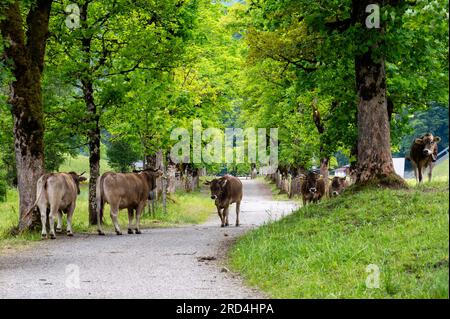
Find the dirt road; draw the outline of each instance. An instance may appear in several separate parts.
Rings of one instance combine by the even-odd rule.
[[[272,201],[269,188],[256,180],[243,180],[244,188],[244,200],[241,206],[241,227],[219,228],[219,217],[215,215],[203,225],[161,229],[145,229],[141,235],[129,235],[117,236],[109,233],[105,238],[95,235],[75,234],[75,237],[58,236],[56,240],[41,242],[31,248],[4,256],[0,256],[0,298],[264,298],[261,293],[244,285],[241,278],[223,268],[226,249],[236,238],[252,228],[291,212],[295,208],[295,203]],[[233,204],[230,215],[230,224],[234,224],[235,213]]]

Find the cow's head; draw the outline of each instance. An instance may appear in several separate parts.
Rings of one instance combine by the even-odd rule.
[[[346,178],[347,177],[340,177],[336,176],[332,178],[331,177],[330,195],[333,196],[337,196],[341,194],[344,190],[347,185]]]
[[[138,173],[138,174],[142,174],[146,176],[149,186],[150,191],[153,191],[156,187],[156,179],[162,176],[163,174],[163,172],[162,171],[158,169],[154,169],[150,168],[151,169],[146,169]]]
[[[309,193],[314,194],[318,191],[317,183],[319,180],[323,180],[323,175],[313,172],[309,172],[306,176],[302,174],[300,177],[303,183],[306,183],[306,189]]]
[[[423,147],[423,155],[428,156],[436,156],[435,152],[437,147],[437,144],[441,141],[441,137],[433,136],[433,134],[429,133],[420,138],[415,139],[415,144],[422,145]]]
[[[321,180],[323,180],[323,175],[313,172],[309,172],[306,176],[302,174],[300,175],[300,179],[302,183],[306,183],[305,188],[308,192],[314,195],[318,192],[317,182]]]
[[[86,181],[88,179],[82,176],[83,175],[86,173],[84,172],[78,175],[76,172],[69,172],[68,174],[72,177],[76,185],[77,189],[77,194],[80,194],[80,190],[79,186],[80,182]]]
[[[225,187],[228,181],[225,177],[221,177],[223,178],[213,179],[215,180],[205,182],[205,185],[209,185],[210,186],[211,194],[211,199],[216,200],[220,199],[224,193],[225,191]]]

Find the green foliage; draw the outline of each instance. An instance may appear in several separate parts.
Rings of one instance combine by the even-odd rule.
[[[134,150],[130,144],[124,141],[112,141],[108,147],[107,152],[108,162],[111,167],[117,171],[122,172],[129,172],[132,164],[137,161],[138,161],[140,157],[138,152]]]
[[[260,288],[274,298],[448,298],[448,240],[449,228],[448,219],[448,181],[423,185],[409,190],[393,190],[370,189],[356,193],[349,192],[341,197],[324,201],[316,205],[310,205],[277,222],[273,222],[249,233],[240,239],[230,254],[232,269],[242,273],[247,282]],[[380,270],[380,289],[367,289],[366,284],[367,274],[366,269],[369,264],[376,264]]]
[[[3,202],[7,200],[7,182],[4,171],[0,169],[0,202]]]
[[[448,107],[433,103],[427,110],[419,111],[414,114],[409,116],[407,126],[409,130],[405,129],[405,133],[402,137],[398,153],[403,156],[408,156],[412,143],[415,138],[422,136],[427,133],[431,133],[442,138],[438,146],[439,150],[441,150],[449,146],[449,124],[448,120],[449,116],[449,111]]]
[[[382,43],[373,54],[385,57],[387,68],[388,99],[393,103],[392,137],[394,150],[400,144],[402,137],[409,131],[408,120],[415,112],[429,108],[432,102],[439,102],[448,107],[448,2],[441,0],[437,1],[399,2],[394,5],[386,5],[381,8],[382,20],[386,31],[381,35],[384,39],[375,39],[380,36],[351,21],[352,1],[329,1],[325,2],[262,0],[230,8],[230,26],[236,30],[246,30],[243,38],[249,46],[247,64],[242,77],[242,91],[245,122],[256,126],[280,128],[280,165],[311,167],[321,156],[329,156],[339,151],[349,157],[357,139],[357,127],[355,77],[355,56],[365,52],[376,40]],[[319,110],[324,131],[320,133],[313,117],[314,108]]]

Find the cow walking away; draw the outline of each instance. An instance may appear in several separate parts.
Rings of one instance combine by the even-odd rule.
[[[306,176],[301,173],[300,178],[302,180],[301,191],[303,203],[303,206],[310,202],[316,203],[321,200],[325,193],[325,182],[323,176],[317,173],[313,172],[309,172]]]
[[[47,232],[46,228],[47,218],[47,210],[49,210],[49,223],[50,239],[56,239],[55,233],[54,222],[57,216],[57,226],[56,230],[58,233],[62,232],[62,214],[67,213],[67,236],[73,236],[72,223],[72,219],[76,204],[76,200],[77,196],[80,192],[79,183],[86,180],[86,178],[81,176],[74,172],[69,173],[52,173],[46,174],[40,177],[37,183],[37,190],[36,201],[30,211],[31,212],[37,207],[40,211],[42,227],[42,231],[41,234],[42,238],[47,238]]]
[[[346,177],[342,177],[334,176],[335,177],[331,178],[330,177],[331,183],[329,190],[329,196],[332,197],[338,196],[341,195],[344,190],[348,187],[348,183],[346,179]]]
[[[140,216],[146,205],[151,192],[156,189],[156,179],[164,174],[159,170],[148,169],[140,172],[130,173],[118,173],[108,172],[103,174],[98,180],[96,189],[97,207],[97,213],[98,231],[99,235],[104,235],[101,224],[101,220],[103,215],[104,206],[107,202],[110,206],[110,215],[117,235],[122,235],[118,221],[118,214],[120,209],[128,209],[128,216],[129,220],[128,229],[128,234],[133,234],[133,226],[134,212],[136,217],[136,223],[134,227],[136,234],[141,234],[140,227]]]
[[[436,136],[435,138],[432,133],[428,133],[423,136],[415,139],[411,147],[410,156],[406,159],[411,160],[415,175],[417,183],[421,183],[423,179],[423,174],[428,167],[429,169],[428,176],[430,182],[432,178],[432,171],[434,166],[434,162],[437,160],[438,148],[438,144],[441,140],[441,138]]]
[[[229,206],[234,203],[236,203],[236,227],[239,227],[239,222],[240,204],[242,200],[243,194],[243,189],[242,182],[238,178],[228,175],[223,176],[223,177],[209,181],[204,184],[210,185],[211,195],[211,199],[215,199],[215,204],[217,208],[218,214],[221,220],[221,227],[229,226]]]

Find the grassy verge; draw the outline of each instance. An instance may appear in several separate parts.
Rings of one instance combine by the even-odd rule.
[[[256,286],[276,298],[448,298],[449,270],[448,264],[449,246],[449,190],[448,181],[428,183],[406,190],[398,190],[368,189],[358,193],[349,192],[340,198],[327,200],[315,205],[310,205],[277,222],[271,223],[249,233],[240,239],[230,252],[230,265],[233,270],[241,273],[249,284]],[[380,269],[379,288],[369,289],[366,285],[370,269],[366,268],[372,264]]]
[[[300,197],[296,196],[291,199],[289,198],[288,194],[283,192],[278,188],[277,187],[275,183],[273,183],[269,180],[264,177],[258,175],[257,179],[267,185],[270,189],[272,194],[272,198],[275,200],[280,201],[301,201]]]
[[[163,212],[162,203],[156,203],[156,208],[154,213],[151,215],[147,209],[141,219],[141,224],[142,228],[160,227],[170,227],[188,224],[197,224],[205,222],[212,213],[215,212],[214,203],[209,197],[205,190],[189,193],[177,193],[170,196],[167,202],[167,213]],[[35,232],[25,233],[15,237],[10,236],[9,232],[11,228],[17,225],[18,221],[18,193],[14,190],[8,190],[8,200],[4,203],[0,203],[0,254],[2,250],[11,249],[16,249],[29,243],[35,241],[40,240],[40,232]],[[88,225],[88,196],[87,185],[82,185],[81,189],[81,193],[78,197],[77,204],[73,219],[73,228],[75,233],[96,233],[96,227]],[[104,224],[105,231],[113,233],[113,228],[109,213],[109,207],[107,204],[104,216],[105,226]],[[125,209],[119,213],[119,220],[122,231],[126,231],[128,223],[128,215]],[[66,220],[64,216],[63,221],[65,230]]]

